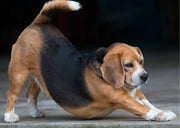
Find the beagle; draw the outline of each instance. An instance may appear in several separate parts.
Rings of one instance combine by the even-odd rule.
[[[10,87],[7,93],[7,105],[4,117],[5,122],[15,122],[19,120],[19,118],[15,111],[14,107],[20,93],[26,81],[29,79],[30,83],[26,92],[26,96],[30,111],[31,116],[35,118],[44,116],[44,113],[38,110],[37,105],[37,99],[40,91],[52,98],[53,100],[65,110],[77,116],[85,118],[98,118],[103,117],[118,109],[122,109],[145,119],[145,120],[168,121],[177,117],[172,111],[165,111],[155,108],[145,97],[141,91],[136,88],[148,81],[148,75],[144,68],[143,69],[144,60],[143,56],[139,48],[130,46],[123,43],[115,43],[106,48],[100,48],[94,52],[87,54],[80,54],[72,44],[63,35],[58,29],[51,24],[54,15],[60,11],[74,11],[78,10],[82,7],[78,2],[63,0],[54,0],[45,4],[41,11],[32,23],[21,34],[13,46],[11,56],[8,73],[9,73],[9,79]]]

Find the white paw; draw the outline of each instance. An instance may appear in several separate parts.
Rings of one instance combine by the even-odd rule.
[[[147,120],[154,120],[154,117],[159,113],[163,111],[156,109],[152,109],[143,117]]]
[[[45,116],[46,115],[42,112],[38,110],[37,110],[35,111],[34,111],[30,113],[32,118],[40,118]]]
[[[36,118],[44,117],[45,115],[43,112],[39,111],[38,107],[37,109],[37,104],[35,104],[34,97],[33,95],[29,95],[28,99],[27,100],[29,107],[31,117]]]
[[[11,113],[5,113],[4,116],[4,121],[8,123],[11,123],[19,121],[19,116],[13,112],[9,112]]]
[[[159,121],[168,121],[172,120],[176,118],[176,114],[170,111],[163,111],[161,112],[155,116],[154,120]]]
[[[80,3],[73,1],[69,1],[69,6],[72,10],[76,11],[74,10],[78,10],[82,7]]]

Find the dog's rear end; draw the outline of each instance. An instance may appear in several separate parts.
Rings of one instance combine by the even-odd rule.
[[[41,117],[45,115],[37,109],[37,98],[39,94],[40,90],[45,94],[50,96],[48,91],[43,80],[39,69],[40,69],[40,57],[40,50],[42,46],[43,40],[45,40],[44,36],[41,32],[41,28],[44,24],[44,29],[47,29],[54,34],[54,36],[58,33],[56,28],[51,25],[50,25],[53,18],[56,13],[62,11],[74,11],[78,10],[82,7],[81,6],[78,2],[71,1],[67,1],[55,0],[57,1],[52,1],[45,4],[41,11],[35,19],[21,34],[14,45],[13,46],[11,56],[11,60],[9,66],[9,79],[10,87],[8,92],[7,93],[7,104],[6,111],[4,115],[4,120],[7,122],[15,122],[19,120],[19,118],[17,114],[15,114],[14,110],[14,106],[23,87],[28,78],[29,80],[30,78],[30,84],[26,92],[27,101],[29,105],[30,109],[31,116],[35,118],[36,117]]]

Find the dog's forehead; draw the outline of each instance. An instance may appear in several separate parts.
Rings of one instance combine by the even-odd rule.
[[[138,48],[136,47],[131,46],[123,43],[116,43],[112,45],[111,45],[108,50],[108,53],[106,54],[118,54],[123,55],[121,56],[125,59],[129,59],[138,60],[138,61],[143,59],[143,56],[138,52]]]
[[[123,43],[116,43],[112,44],[108,49],[108,52],[112,54],[114,54],[128,51],[134,51],[134,47],[131,46]]]

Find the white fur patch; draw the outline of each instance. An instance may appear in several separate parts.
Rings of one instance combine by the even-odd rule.
[[[154,120],[155,118],[159,113],[160,112],[153,109],[152,109],[146,114],[145,119],[148,120]]]
[[[11,112],[7,113],[4,114],[4,121],[8,123],[11,123],[19,121],[19,116],[18,115],[14,113],[14,107],[13,110]]]
[[[35,102],[33,98],[33,95],[29,95],[29,96],[27,100],[29,107],[31,117],[35,118],[39,117],[43,117],[45,114],[44,113],[39,111],[37,107],[37,105],[35,105]]]
[[[34,80],[40,89],[41,88],[41,90],[43,90],[41,87],[41,83],[40,82],[38,78],[39,77],[37,77],[34,75],[32,75],[32,76]]]
[[[82,7],[80,3],[78,2],[73,1],[69,1],[69,6],[72,10],[76,11],[74,10],[78,10]]]
[[[137,86],[142,84],[142,81],[140,77],[144,72],[141,68],[142,67],[137,67],[137,69],[132,75],[132,79],[133,83],[130,85],[135,86]]]
[[[134,98],[136,93],[136,88],[132,89],[125,86],[123,87],[129,94],[130,95]]]
[[[140,101],[146,106],[152,109],[156,109],[160,111],[163,111],[159,109],[158,109],[151,104],[148,100],[144,99]]]
[[[140,100],[138,99],[140,98],[135,98],[136,90],[138,89],[134,88],[135,89],[128,88],[124,86],[123,88],[128,92],[128,94],[132,96],[135,100],[144,105],[142,101]]]

